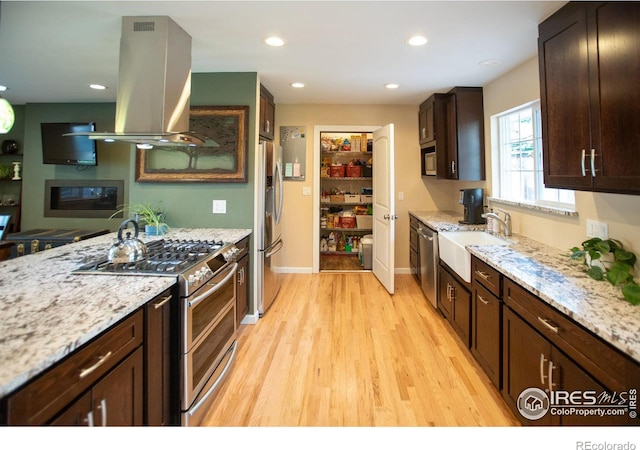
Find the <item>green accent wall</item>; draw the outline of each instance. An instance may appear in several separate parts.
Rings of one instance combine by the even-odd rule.
[[[34,103],[16,107],[18,121],[10,136],[20,143],[24,154],[22,200],[22,231],[35,228],[67,229],[72,228],[117,230],[122,219],[60,218],[44,217],[45,179],[77,180],[125,180],[125,203],[141,203],[162,204],[167,211],[166,218],[168,224],[173,227],[204,228],[253,228],[254,212],[254,179],[257,109],[256,105],[258,80],[257,73],[201,73],[192,75],[191,106],[226,106],[249,105],[248,142],[248,183],[140,183],[135,181],[135,146],[124,143],[110,143],[98,142],[98,166],[78,170],[75,166],[43,165],[40,131],[40,122],[95,122],[97,131],[114,131],[115,103],[38,104]],[[212,200],[227,200],[227,214],[212,214]]]

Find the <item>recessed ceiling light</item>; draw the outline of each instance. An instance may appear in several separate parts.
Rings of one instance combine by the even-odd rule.
[[[276,47],[283,46],[285,42],[282,38],[275,36],[269,36],[271,37],[267,37],[264,41],[267,45]]]
[[[390,89],[396,89],[400,86],[398,84],[394,83],[388,83],[384,85],[385,88]]]
[[[413,36],[407,40],[407,43],[412,46],[421,46],[426,44],[427,42],[427,38],[423,36],[419,35],[415,35],[417,36]]]
[[[303,88],[305,86],[304,83],[298,82],[293,82],[295,83],[291,83],[291,86],[295,88]]]
[[[0,86],[0,92],[6,91],[8,89],[7,86],[1,85]]]
[[[501,63],[501,61],[497,59],[488,59],[479,62],[479,65],[487,67],[497,65]]]
[[[103,90],[107,89],[107,87],[103,85],[99,84],[91,84],[88,86],[92,89],[97,90]]]

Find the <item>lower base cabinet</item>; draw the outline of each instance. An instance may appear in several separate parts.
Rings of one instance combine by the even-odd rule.
[[[79,399],[74,402],[51,423],[51,425],[62,426],[139,426],[143,424],[143,353],[142,348],[138,348],[135,352],[125,359]]]
[[[179,382],[179,344],[176,333],[171,331],[179,329],[178,323],[179,309],[177,300],[178,294],[170,289],[162,293],[146,305],[144,309],[145,317],[144,355],[145,375],[144,397],[145,401],[145,424],[151,426],[174,425],[180,424],[178,391],[175,387]]]
[[[500,390],[502,378],[502,305],[502,301],[474,280],[472,297],[471,352],[495,386]]]
[[[612,426],[628,423],[628,417],[588,415],[580,415],[574,411],[570,414],[560,414],[563,410],[569,413],[574,401],[563,400],[555,413],[550,411],[539,419],[530,420],[519,412],[518,406],[522,407],[527,398],[518,399],[522,392],[530,388],[538,388],[547,393],[554,392],[578,393],[577,402],[590,402],[591,398],[583,399],[579,394],[585,392],[603,393],[607,389],[588,374],[556,347],[539,334],[521,318],[509,308],[504,307],[504,384],[502,394],[507,403],[522,422],[529,425],[555,425]]]
[[[239,249],[238,260],[238,267],[236,277],[236,282],[237,286],[236,293],[236,318],[238,327],[249,310],[250,278],[249,238],[249,236],[236,243],[236,247]]]
[[[471,326],[471,294],[464,284],[443,265],[441,264],[439,268],[439,292],[438,307],[445,317],[449,322],[467,348],[470,348]]]

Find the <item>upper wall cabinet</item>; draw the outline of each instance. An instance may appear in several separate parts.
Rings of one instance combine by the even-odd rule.
[[[436,153],[436,174],[437,178],[460,180],[485,180],[484,133],[483,92],[481,87],[456,87],[445,94],[435,94],[420,105],[419,118],[419,132],[422,157],[422,176],[433,174],[426,171],[428,165],[426,155]]]
[[[262,85],[260,85],[260,99],[259,122],[259,136],[265,139],[273,142],[274,136],[275,104],[273,95]]]
[[[571,2],[539,25],[539,53],[544,170],[545,186],[549,187],[606,192],[640,194],[640,135],[638,131],[640,112],[640,29],[640,2]]]

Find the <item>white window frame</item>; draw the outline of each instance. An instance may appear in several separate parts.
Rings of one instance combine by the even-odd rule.
[[[492,141],[496,144],[492,145],[492,155],[494,162],[493,190],[495,198],[524,205],[542,206],[563,209],[575,210],[575,192],[571,190],[564,190],[545,188],[543,180],[542,135],[540,101],[536,100],[492,116]],[[506,117],[528,109],[532,110],[533,125],[534,187],[533,192],[534,196],[533,200],[524,198],[520,190],[514,197],[513,192],[506,192],[507,160],[510,156],[506,151],[514,141],[504,142],[504,121]],[[564,197],[566,201],[553,201],[544,199],[545,193],[553,195],[557,198]]]

